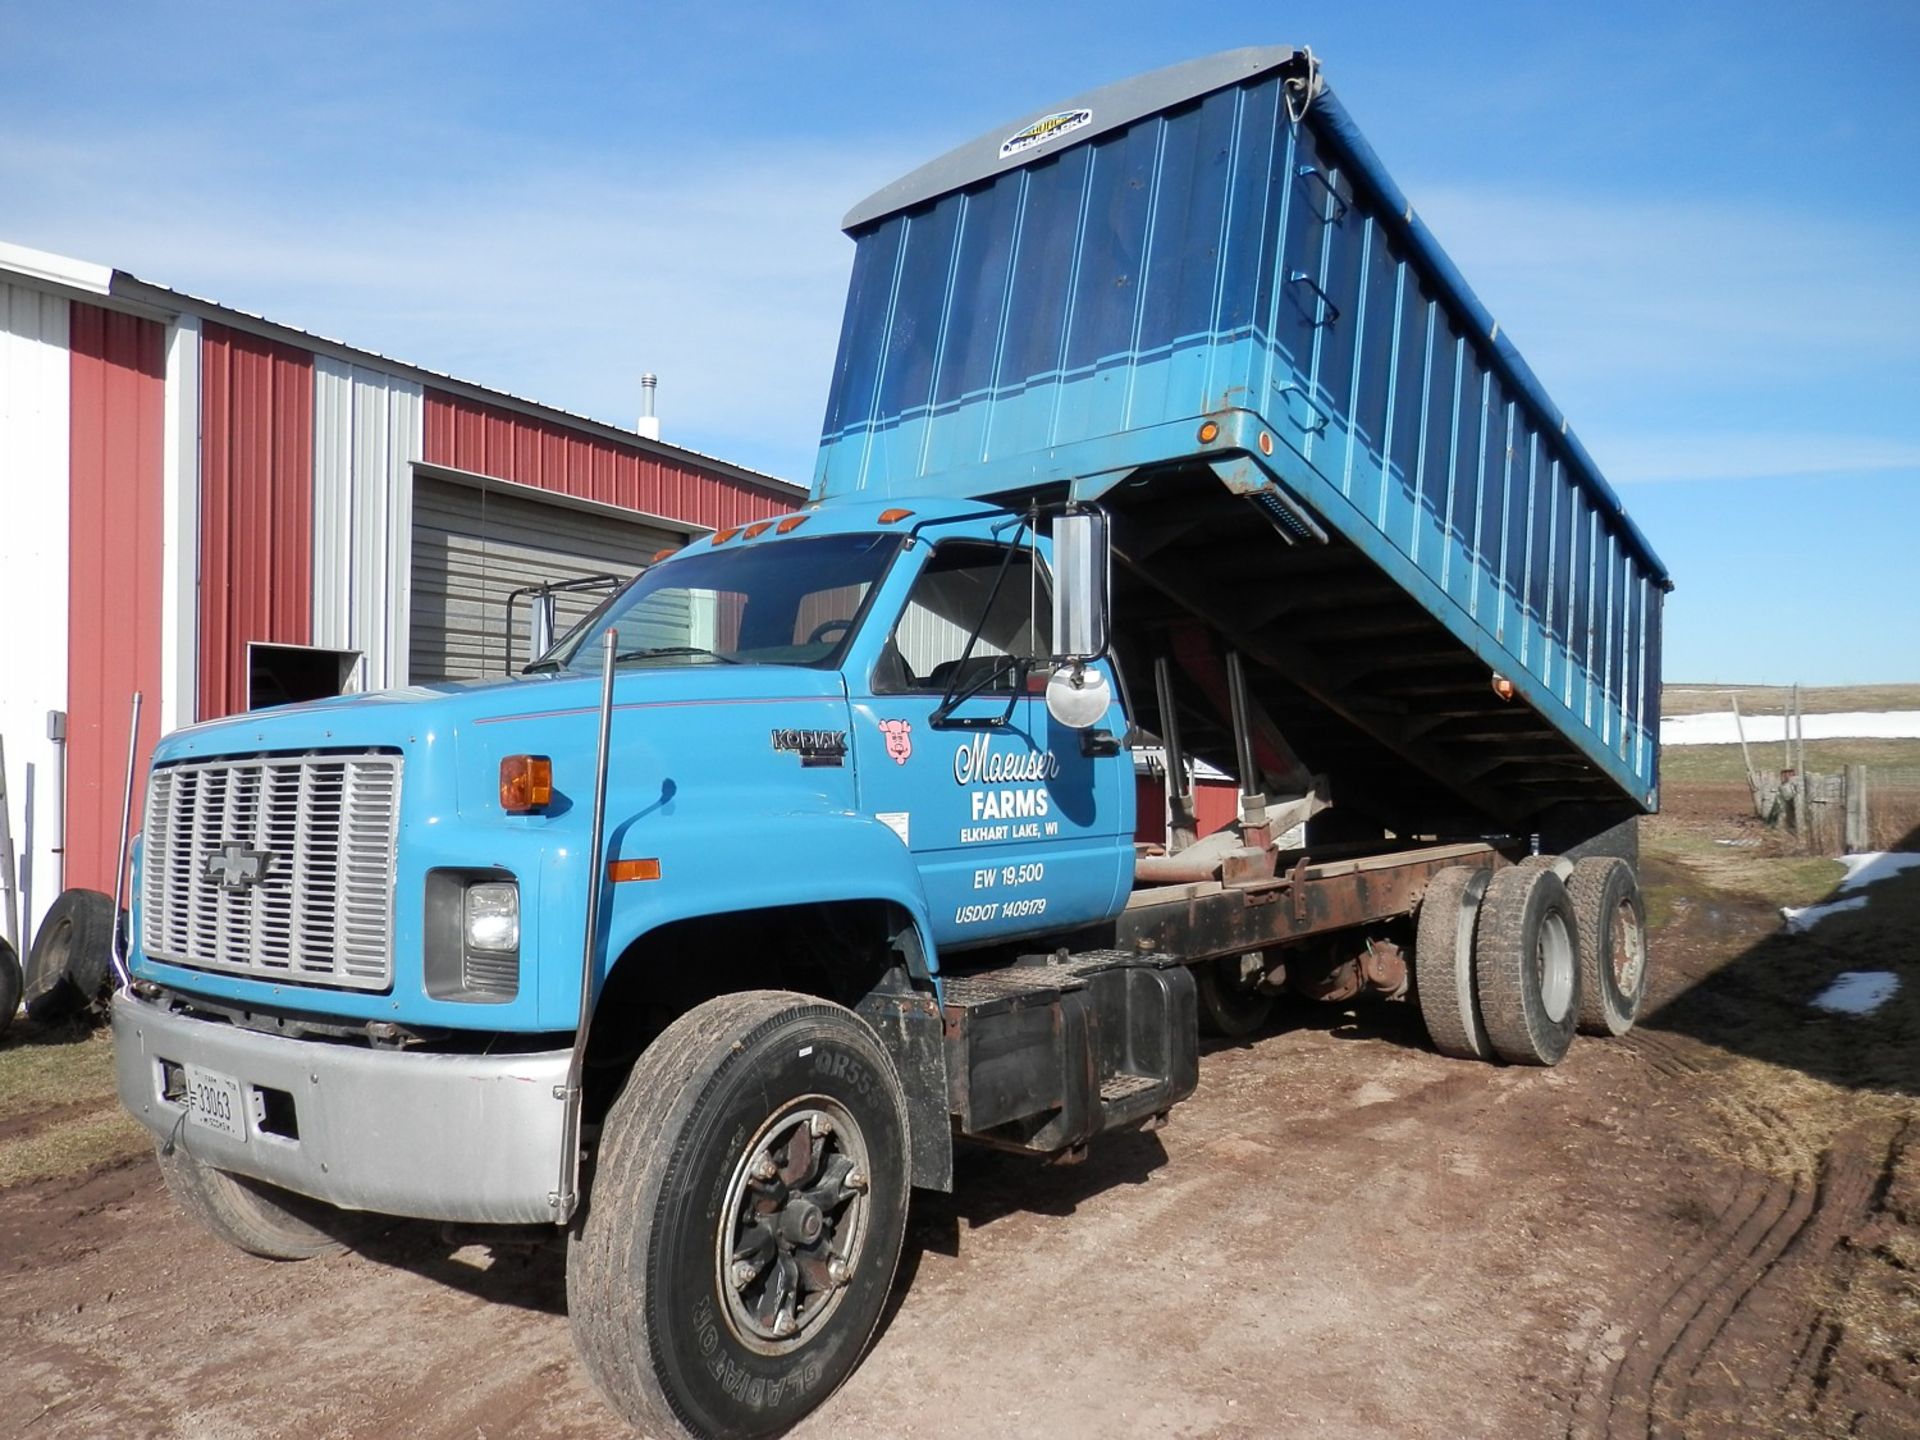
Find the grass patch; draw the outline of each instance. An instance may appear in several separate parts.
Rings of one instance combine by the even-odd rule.
[[[1642,847],[1644,856],[1679,868],[1686,876],[1677,883],[1656,883],[1648,888],[1649,925],[1660,926],[1672,918],[1674,900],[1704,888],[1780,906],[1805,906],[1827,898],[1845,875],[1845,868],[1838,860],[1800,856],[1772,856],[1745,848],[1718,845],[1712,836],[1675,824],[1655,823],[1642,825]]]
[[[48,1108],[89,1100],[110,1100],[115,1094],[111,1032],[44,1028],[24,1020],[0,1046],[0,1121],[17,1120]]]
[[[0,1190],[36,1181],[74,1176],[109,1162],[139,1155],[151,1146],[150,1134],[118,1108],[117,1102],[94,1113],[68,1118],[43,1130],[0,1144]]]
[[[1663,717],[1728,711],[1731,707],[1730,695],[1737,695],[1744,715],[1763,714],[1777,718],[1784,710],[1791,694],[1788,686],[1708,684],[1670,684],[1663,686],[1661,708]],[[1805,687],[1801,691],[1802,707],[1806,714],[1920,709],[1920,683],[1855,686]]]
[[[1872,789],[1875,769],[1903,769],[1913,772],[1911,783],[1920,783],[1920,739],[1811,739],[1807,742],[1808,766],[1815,773],[1837,773],[1849,763],[1869,766],[1868,785]],[[1709,781],[1745,781],[1745,770],[1740,746],[1736,743],[1707,745],[1663,745],[1660,760],[1663,782]],[[1749,742],[1756,768],[1766,775],[1783,767],[1784,757],[1777,732],[1760,740],[1749,727]]]

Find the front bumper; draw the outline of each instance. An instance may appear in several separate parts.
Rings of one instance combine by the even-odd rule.
[[[179,1015],[123,992],[115,996],[112,1010],[118,1091],[129,1112],[162,1139],[170,1136],[198,1160],[349,1209],[469,1223],[552,1223],[562,1144],[564,1087],[569,1051],[497,1056],[425,1054],[265,1035],[220,1022]],[[187,1121],[185,1107],[165,1095],[165,1061],[217,1073],[239,1082],[243,1099],[242,1140]]]

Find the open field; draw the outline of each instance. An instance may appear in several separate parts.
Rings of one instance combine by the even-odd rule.
[[[1779,717],[1786,708],[1790,692],[1788,686],[1762,686],[1730,684],[1668,684],[1662,687],[1662,714],[1669,717],[1730,710],[1736,694],[1743,714]],[[1859,711],[1920,710],[1920,683],[1854,686],[1802,687],[1802,709],[1808,714]]]
[[[799,1434],[939,1437],[1324,1436],[1914,1436],[1920,1427],[1920,870],[1872,888],[1869,905],[1795,936],[1782,933],[1776,907],[1820,899],[1840,874],[1834,862],[1787,855],[1716,786],[1675,784],[1644,840],[1658,1007],[1626,1041],[1583,1040],[1560,1068],[1542,1073],[1443,1060],[1430,1052],[1407,1005],[1291,1008],[1257,1044],[1216,1046],[1203,1058],[1202,1088],[1160,1135],[1110,1138],[1081,1167],[1051,1168],[1006,1155],[966,1155],[955,1196],[918,1196],[894,1310],[867,1365]],[[339,1258],[279,1266],[226,1251],[174,1212],[138,1139],[122,1128],[99,1140],[107,1051],[98,1039],[51,1045],[29,1031],[0,1047],[0,1161],[17,1177],[0,1188],[0,1323],[10,1342],[0,1433],[45,1436],[609,1437],[619,1434],[572,1361],[558,1245],[518,1251],[446,1241],[432,1225],[385,1221]],[[1823,1015],[1807,1002],[1841,971],[1894,970],[1905,985],[1871,1016]]]
[[[1836,773],[1849,764],[1864,764],[1875,770],[1899,769],[1913,776],[1909,784],[1920,785],[1920,739],[1809,739],[1806,744],[1808,766],[1814,773]],[[1702,781],[1741,781],[1746,774],[1740,745],[1663,745],[1660,758],[1662,778],[1669,782]],[[1783,749],[1777,735],[1758,743],[1750,736],[1749,745],[1755,767],[1764,774],[1785,768]]]

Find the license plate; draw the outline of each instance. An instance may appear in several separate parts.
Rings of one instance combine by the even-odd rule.
[[[234,1078],[189,1064],[184,1066],[187,1095],[187,1117],[190,1122],[242,1142],[248,1138],[242,1086]]]

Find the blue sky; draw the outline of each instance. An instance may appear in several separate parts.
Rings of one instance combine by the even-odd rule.
[[[666,438],[803,481],[809,474],[851,251],[836,222],[856,199],[935,154],[1016,114],[1125,75],[1238,44],[1311,43],[1358,123],[1614,481],[1679,580],[1668,610],[1668,679],[1829,683],[1920,679],[1920,9],[1911,3],[1747,4],[1033,4],[386,4],[142,6],[0,0],[0,238],[84,257],[363,346],[616,422],[631,423],[641,370],[658,370]]]

